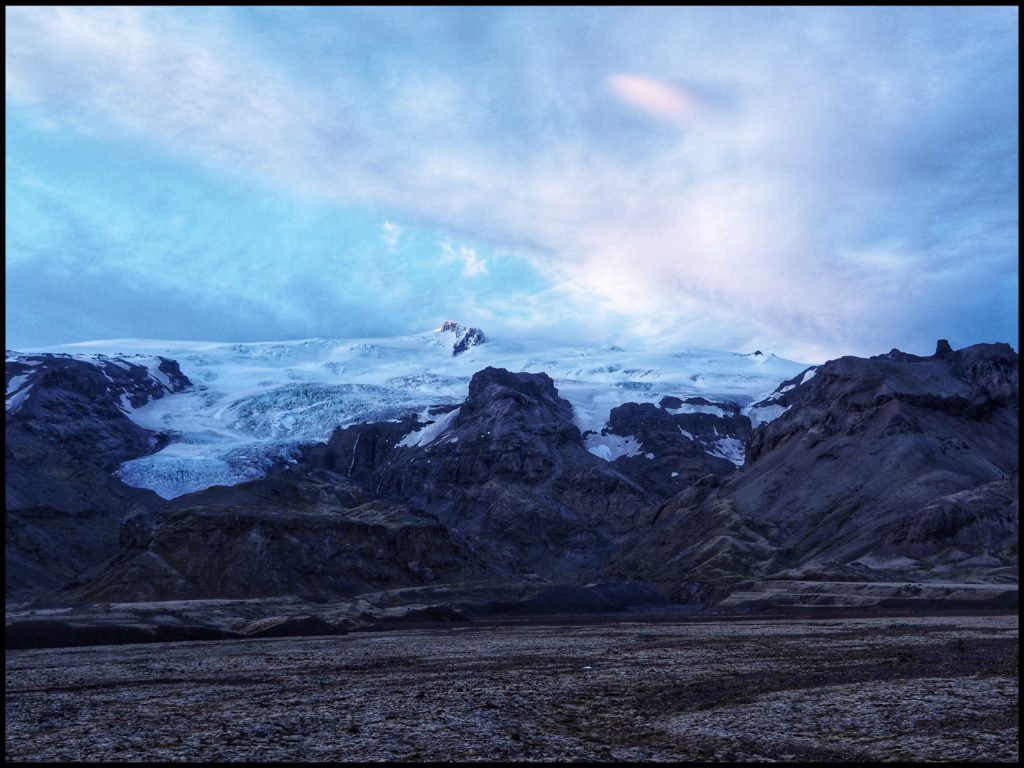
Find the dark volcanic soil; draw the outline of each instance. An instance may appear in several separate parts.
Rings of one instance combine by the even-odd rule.
[[[799,620],[764,620],[489,627],[351,634],[344,636],[7,651],[6,760],[15,760],[809,760],[1018,760],[1018,618],[1014,615]]]

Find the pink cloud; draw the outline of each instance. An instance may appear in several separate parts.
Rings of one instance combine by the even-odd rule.
[[[608,85],[615,96],[625,103],[656,119],[680,125],[689,125],[700,119],[706,111],[703,99],[691,90],[681,85],[642,75],[615,74],[607,78]]]

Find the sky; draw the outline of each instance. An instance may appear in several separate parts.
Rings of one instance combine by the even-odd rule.
[[[493,336],[655,348],[759,349],[804,362],[901,350],[930,355],[940,337],[959,347],[1003,340],[1018,349],[1018,8],[452,8],[6,8],[6,346],[14,350],[112,337],[242,341],[389,336],[423,332],[453,318]]]

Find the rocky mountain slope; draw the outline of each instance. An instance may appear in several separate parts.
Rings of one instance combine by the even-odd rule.
[[[87,458],[105,469],[112,470],[123,461],[159,450],[167,443],[167,435],[143,428],[129,417],[134,410],[154,401],[190,388],[191,383],[174,360],[152,356],[109,357],[98,354],[81,359],[59,354],[24,355],[8,351],[6,359],[6,411],[7,421],[77,457]]]
[[[161,499],[148,490],[127,486],[111,473],[119,462],[157,450],[167,442],[167,436],[140,427],[125,414],[131,409],[186,389],[190,383],[174,361],[162,358],[108,358],[100,356],[85,360],[57,355],[21,355],[8,353],[5,437],[5,574],[7,594],[18,594],[59,587],[118,551],[121,522],[132,510],[157,507]]]
[[[437,413],[427,425],[407,421],[396,424],[353,426],[336,432],[323,451],[311,455],[384,497],[404,501],[435,514],[453,532],[473,542],[489,561],[511,570],[576,580],[594,577],[611,552],[633,531],[645,525],[654,507],[651,495],[608,463],[586,451],[579,429],[573,424],[571,405],[559,395],[547,374],[516,373],[488,367],[472,377],[467,399],[456,408]]]
[[[1018,355],[1005,344],[979,344],[954,352],[942,341],[935,355],[921,358],[894,351],[871,359],[845,357],[825,363],[810,380],[784,383],[774,397],[788,408],[779,418],[754,430],[747,444],[747,464],[728,479],[708,478],[670,501],[660,510],[657,522],[630,545],[611,569],[668,585],[691,579],[717,589],[754,577],[869,579],[1017,580],[1019,518]]]
[[[78,601],[151,601],[208,598],[253,598],[297,595],[316,600],[357,595],[364,592],[442,582],[459,582],[494,575],[488,565],[434,517],[410,507],[370,497],[361,487],[327,470],[304,474],[276,472],[265,478],[231,487],[215,487],[168,502],[161,509],[143,508],[127,517],[122,528],[120,552],[101,568],[84,576],[69,594]]]

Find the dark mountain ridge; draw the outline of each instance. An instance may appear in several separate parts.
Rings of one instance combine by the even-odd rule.
[[[134,510],[159,507],[161,499],[150,491],[126,485],[111,473],[121,461],[154,452],[166,444],[168,436],[141,428],[126,416],[126,410],[186,389],[192,384],[181,372],[176,361],[164,358],[148,359],[151,367],[129,359],[98,356],[87,362],[64,355],[21,355],[9,352],[6,363],[7,403],[5,426],[5,579],[7,596],[58,588],[115,554],[119,550],[121,521]]]
[[[634,541],[611,570],[668,584],[692,578],[716,590],[749,578],[945,579],[1017,581],[1019,450],[1018,356],[1005,344],[977,345],[954,352],[940,342],[936,356],[922,358],[895,353],[868,359],[845,357],[819,366],[815,375],[785,392],[786,413],[753,431],[747,444],[747,464],[727,480],[705,483],[665,504],[654,526]]]

